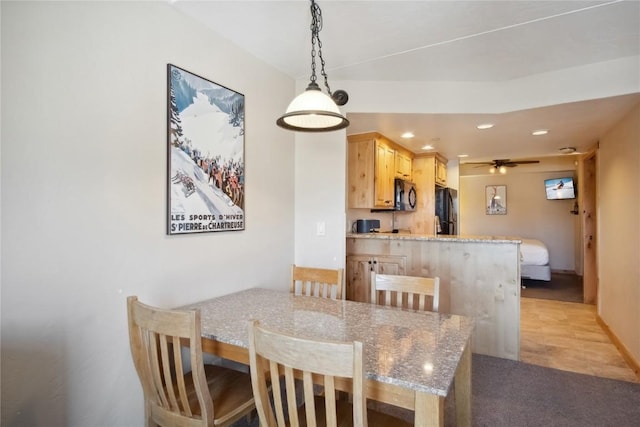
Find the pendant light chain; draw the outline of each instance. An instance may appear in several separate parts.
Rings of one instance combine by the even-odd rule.
[[[321,30],[323,25],[321,8],[316,4],[314,0],[311,0],[311,14],[312,18],[311,29],[312,35],[311,39],[312,45],[311,53],[312,61],[312,66],[311,83],[316,83],[316,65],[315,61],[316,55],[316,41],[318,46],[317,55],[320,59],[321,69],[321,73],[324,78],[325,86],[330,97],[332,94],[328,82],[328,77],[325,71],[325,61],[322,54],[322,43],[319,37],[319,33]]]

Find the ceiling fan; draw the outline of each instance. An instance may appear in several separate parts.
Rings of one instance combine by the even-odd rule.
[[[506,174],[506,167],[515,167],[521,164],[534,164],[539,163],[539,160],[522,160],[518,161],[509,159],[498,159],[488,162],[469,162],[464,164],[479,165],[475,167],[491,166],[490,171],[492,174],[498,171],[502,174]]]

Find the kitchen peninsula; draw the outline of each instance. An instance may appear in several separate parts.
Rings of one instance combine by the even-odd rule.
[[[440,277],[440,312],[468,316],[475,320],[475,328],[472,341],[472,352],[515,360],[519,359],[520,321],[520,240],[516,238],[488,236],[455,236],[391,233],[363,233],[359,234],[347,234],[346,245],[346,298],[352,300],[370,302],[370,272],[431,277]]]

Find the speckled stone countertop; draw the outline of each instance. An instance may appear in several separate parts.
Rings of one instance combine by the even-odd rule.
[[[406,240],[429,241],[458,242],[496,243],[522,243],[520,238],[504,236],[484,236],[462,235],[437,235],[417,234],[401,233],[379,232],[373,233],[347,233],[346,237],[349,238],[372,239],[393,240]]]
[[[202,335],[207,338],[248,349],[248,324],[250,319],[257,319],[266,327],[305,338],[344,341],[362,341],[364,346],[365,368],[367,378],[417,391],[446,396],[451,384],[464,349],[468,346],[473,329],[473,321],[468,317],[427,312],[415,312],[357,302],[300,296],[295,296],[288,292],[254,288],[182,307],[201,309]]]

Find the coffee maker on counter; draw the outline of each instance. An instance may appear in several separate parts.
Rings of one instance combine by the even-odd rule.
[[[352,225],[352,232],[359,233],[370,233],[379,232],[380,226],[380,220],[376,219],[357,219]]]

